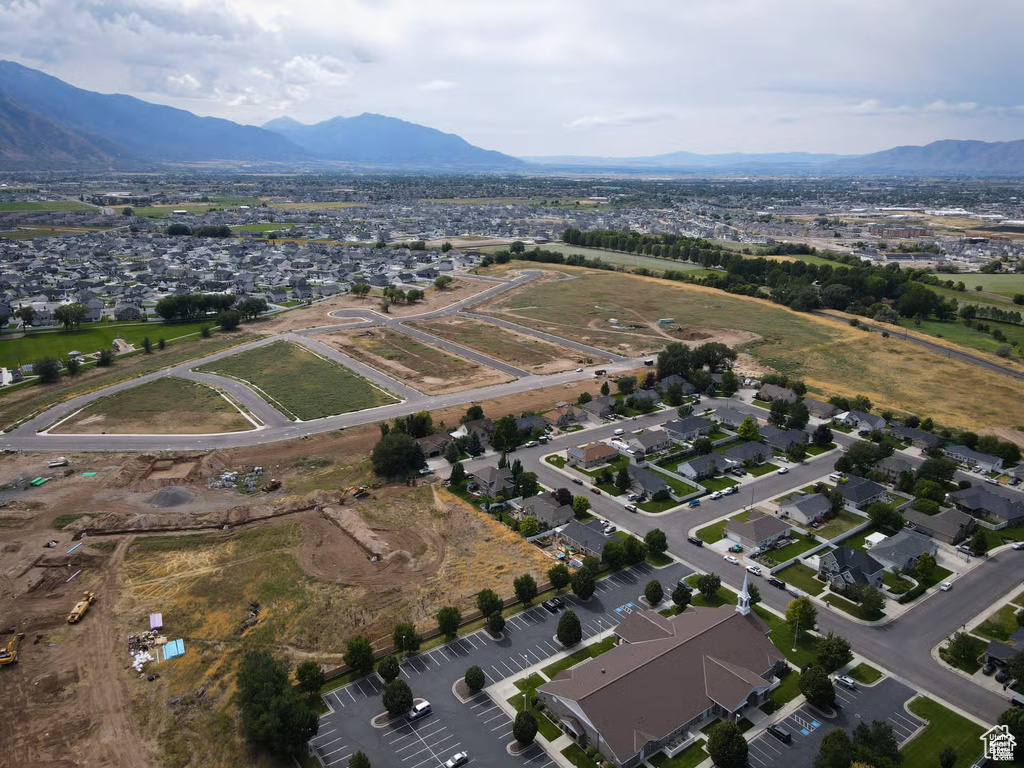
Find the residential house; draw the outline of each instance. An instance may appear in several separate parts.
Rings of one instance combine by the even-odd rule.
[[[729,466],[719,454],[712,453],[707,455],[697,456],[677,466],[677,473],[694,480],[700,480],[711,477]]]
[[[782,429],[769,424],[760,427],[759,432],[763,440],[773,449],[782,452],[787,452],[797,445],[806,445],[809,440],[808,435],[804,431],[797,429]]]
[[[879,461],[874,465],[874,469],[884,475],[891,482],[897,481],[902,473],[907,472],[914,473],[914,466],[907,459],[897,454],[894,454]]]
[[[757,399],[767,402],[771,402],[775,400],[782,400],[788,403],[792,403],[798,401],[798,395],[794,390],[776,385],[772,384],[764,384],[756,395]]]
[[[539,430],[542,434],[547,426],[547,422],[543,416],[535,415],[528,415],[515,417],[516,425],[520,432],[527,433],[531,433],[535,430]]]
[[[668,449],[672,446],[672,442],[667,432],[663,429],[654,428],[645,430],[639,434],[631,435],[627,438],[626,443],[632,450],[640,452],[645,456],[649,456]]]
[[[617,402],[612,396],[608,395],[594,398],[581,406],[582,410],[598,419],[606,418],[613,413]]]
[[[141,307],[133,304],[124,304],[115,308],[114,313],[115,320],[120,321],[138,321],[144,319],[145,313]]]
[[[928,515],[913,509],[906,509],[903,514],[905,521],[915,530],[932,537],[950,544],[957,544],[962,541],[973,532],[977,524],[975,518],[956,509],[944,509],[934,515]]]
[[[654,388],[664,395],[671,386],[675,385],[679,386],[683,395],[691,395],[695,390],[694,386],[683,377],[677,374],[671,374],[657,381]]]
[[[587,525],[572,518],[559,532],[559,537],[569,546],[584,556],[602,557],[604,545],[608,540],[599,528],[597,521],[591,521]]]
[[[1015,630],[1010,636],[1007,643],[995,641],[990,641],[985,653],[987,662],[993,663],[999,666],[1004,666],[1016,655],[1024,652],[1024,627]]]
[[[886,428],[886,421],[882,417],[868,413],[854,410],[843,412],[834,416],[833,421],[850,428],[858,432],[871,432],[877,430],[882,430]]]
[[[874,545],[871,549],[871,556],[885,567],[912,574],[916,568],[918,560],[924,553],[929,553],[933,556],[937,556],[937,547],[931,539],[922,533],[908,529],[904,529]]]
[[[729,429],[733,430],[737,429],[747,416],[747,414],[732,408],[719,408],[714,413],[714,417],[720,425]]]
[[[465,436],[470,437],[475,433],[483,446],[489,444],[494,429],[494,423],[492,419],[485,417],[480,419],[468,421],[462,424],[453,434],[456,436]]]
[[[567,402],[558,402],[553,410],[546,413],[544,416],[546,423],[558,428],[562,428],[573,425],[578,421],[579,416],[574,406]]]
[[[745,442],[731,446],[720,454],[730,466],[747,466],[764,464],[772,455],[772,450],[764,444],[759,442]]]
[[[631,487],[637,491],[650,497],[662,492],[670,493],[671,489],[663,476],[631,463],[627,466],[627,470],[631,483]]]
[[[945,452],[946,456],[968,466],[981,468],[984,472],[1002,471],[1003,461],[1000,457],[976,451],[965,446],[959,445],[945,447]]]
[[[512,472],[507,468],[499,468],[491,466],[482,468],[472,473],[471,477],[475,482],[481,494],[493,498],[500,496],[509,497],[514,491],[515,484]]]
[[[678,442],[690,442],[701,436],[713,432],[715,428],[715,423],[705,418],[697,416],[691,416],[666,422],[663,426],[671,439]]]
[[[848,506],[861,511],[870,504],[881,501],[885,501],[888,497],[885,487],[873,481],[858,476],[850,475],[845,483],[840,483],[835,487],[843,496]]]
[[[779,504],[779,513],[802,525],[809,525],[814,521],[825,516],[831,510],[831,502],[823,493],[811,493],[792,496]]]
[[[777,541],[788,538],[792,529],[789,523],[777,517],[754,510],[750,514],[747,521],[739,521],[734,518],[727,522],[725,528],[725,537],[750,550],[764,550],[771,549]]]
[[[839,592],[854,584],[868,584],[877,588],[881,588],[884,566],[864,551],[843,545],[819,557],[818,577],[831,584]]]
[[[430,458],[442,456],[450,443],[452,442],[452,438],[448,434],[442,433],[438,433],[425,436],[416,440],[423,451],[425,457]]]
[[[989,520],[1001,527],[1024,524],[1024,495],[1018,492],[987,484],[981,484],[950,494],[950,499],[957,508],[976,517]]]
[[[1024,482],[1024,462],[1023,462],[1014,467],[1011,473],[1014,479]]]
[[[905,442],[909,442],[915,447],[922,449],[931,449],[939,447],[943,442],[942,438],[934,434],[920,429],[912,428],[896,423],[890,423],[888,427],[888,433],[900,440]]]
[[[805,397],[803,401],[812,417],[825,421],[831,420],[835,415],[839,413],[839,408],[830,403],[811,398]]]
[[[583,748],[594,747],[605,761],[618,768],[636,768],[674,741],[683,741],[714,717],[734,721],[768,700],[786,663],[783,655],[767,638],[768,627],[749,609],[749,597],[744,589],[739,607],[693,608],[669,619],[650,611],[636,609],[615,627],[616,646],[600,656],[572,667],[536,689],[548,715]]]
[[[661,396],[658,391],[651,389],[637,389],[625,399],[627,402],[632,399],[648,400],[653,406],[657,406],[661,401]]]
[[[599,442],[592,442],[584,445],[572,446],[567,451],[567,461],[570,465],[577,466],[587,469],[609,462],[619,455],[619,451],[607,443]]]
[[[521,504],[521,513],[519,517],[531,516],[537,519],[543,529],[552,529],[567,523],[574,517],[571,505],[559,505],[550,494],[542,494],[530,497]]]

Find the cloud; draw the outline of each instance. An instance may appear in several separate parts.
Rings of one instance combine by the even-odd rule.
[[[666,122],[676,119],[677,115],[671,112],[660,111],[646,113],[642,112],[606,115],[590,115],[577,118],[565,124],[566,128],[573,130],[584,130],[642,125]]]
[[[418,89],[422,91],[440,91],[455,89],[458,85],[457,83],[449,80],[439,79],[433,79],[418,86]]]

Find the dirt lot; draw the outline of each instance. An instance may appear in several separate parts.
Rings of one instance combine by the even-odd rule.
[[[468,347],[510,364],[538,374],[553,373],[572,369],[580,365],[580,353],[573,350],[479,320],[460,316],[451,316],[413,323],[414,326],[445,339]],[[600,358],[592,362],[603,362]]]
[[[50,431],[61,434],[204,434],[253,430],[255,425],[242,415],[237,407],[211,388],[199,383],[177,378],[163,378],[104,398],[89,405]]]
[[[366,330],[347,332],[333,332],[314,337],[420,391],[430,395],[461,391],[509,381],[511,377],[493,369],[451,354],[388,328],[371,328]]]

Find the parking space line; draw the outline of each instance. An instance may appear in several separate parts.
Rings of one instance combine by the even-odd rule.
[[[343,745],[342,747],[332,750],[329,752],[324,752],[323,755],[324,757],[328,757],[331,755],[336,754],[343,751],[347,749],[347,745]]]
[[[342,740],[346,738],[346,736],[342,736],[332,740],[328,742],[325,742],[320,744],[314,745],[316,749],[320,749],[328,746]]]
[[[411,677],[403,666],[400,666],[400,670],[401,674],[405,675],[406,678],[411,680]]]
[[[310,740],[311,743],[317,739],[328,735],[336,731],[338,729],[331,729],[330,731],[322,732],[318,733],[314,738]]]
[[[503,712],[500,712],[496,715],[494,715],[483,721],[486,723],[488,723],[500,717],[501,717],[505,716]]]
[[[327,763],[328,766],[331,766],[337,763],[341,763],[341,762],[346,760],[351,757],[351,754],[342,755]]]
[[[526,765],[536,760],[541,759],[547,757],[547,753],[545,751],[541,750],[540,754],[526,761]]]
[[[342,690],[345,690],[348,694],[352,700],[353,703],[357,702],[354,696],[351,692],[348,687],[347,687]]]
[[[496,681],[500,680],[505,679],[506,675],[503,675],[500,670],[499,670],[495,667],[492,664],[491,667],[496,673],[498,677],[497,677]]]
[[[337,690],[330,695],[334,696],[335,701],[341,706],[343,707],[346,705],[341,701],[340,696],[338,696]]]

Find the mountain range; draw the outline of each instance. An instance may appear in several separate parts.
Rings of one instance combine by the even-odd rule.
[[[0,61],[0,171],[153,168],[196,163],[273,164],[295,168],[403,169],[429,171],[491,171],[545,173],[572,172],[722,172],[796,174],[1024,175],[1024,140],[1005,142],[942,140],[923,146],[904,146],[859,156],[794,152],[754,154],[737,153],[705,155],[683,151],[644,157],[551,156],[519,158],[474,146],[459,136],[377,113],[334,118],[308,126],[285,116],[258,127],[243,125],[224,119],[198,116],[187,111],[117,94],[102,94],[81,89],[42,72],[12,62]]]

